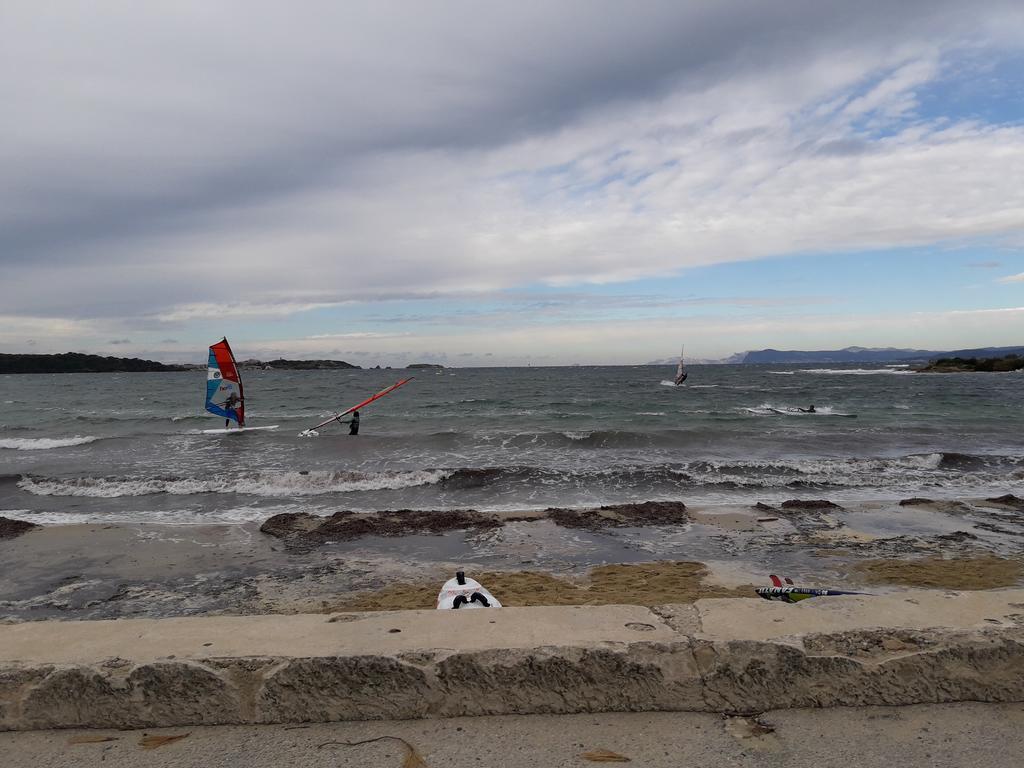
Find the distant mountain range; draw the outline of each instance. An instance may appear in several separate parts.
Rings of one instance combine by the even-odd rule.
[[[952,350],[933,350],[890,348],[869,348],[854,346],[838,350],[785,350],[767,349],[737,353],[723,359],[686,358],[686,364],[791,364],[814,363],[863,363],[867,364],[902,363],[912,364],[923,363],[941,358],[987,358],[1004,357],[1011,354],[1024,355],[1024,346],[1012,347],[993,347]],[[675,366],[679,358],[674,357],[651,361],[646,365]]]
[[[748,364],[821,363],[921,363],[944,357],[977,358],[984,357],[1003,357],[1010,354],[1024,354],[1024,346],[1017,347],[995,347],[938,351],[915,349],[850,347],[838,350],[821,350],[815,351],[767,349],[740,353],[721,362]]]

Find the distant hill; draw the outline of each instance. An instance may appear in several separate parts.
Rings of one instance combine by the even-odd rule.
[[[0,354],[0,374],[43,373],[85,373],[108,372],[159,372],[188,370],[184,366],[172,365],[136,358],[120,358],[68,352],[60,354]]]
[[[767,349],[747,352],[741,356],[734,356],[736,362],[746,364],[825,363],[907,363],[924,362],[941,358],[967,358],[1002,357],[1011,354],[1024,354],[1024,347],[1006,347],[943,351],[938,351],[915,349],[849,347],[841,350],[821,350],[815,351]]]
[[[1011,354],[1000,358],[978,358],[974,357],[966,358],[961,357],[939,358],[923,368],[918,369],[918,372],[928,373],[969,372],[1010,372],[1024,369],[1024,358],[1016,354]]]
[[[360,369],[360,366],[343,361],[333,360],[297,360],[278,359],[269,361],[251,360],[242,361],[239,365],[246,368],[268,368],[276,370],[326,370],[349,369]]]

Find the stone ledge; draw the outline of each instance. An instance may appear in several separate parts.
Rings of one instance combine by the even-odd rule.
[[[413,718],[469,715],[671,710],[675,711],[749,712],[791,707],[890,705],[960,701],[1024,702],[1024,589],[982,593],[919,592],[877,597],[818,599],[791,605],[753,600],[710,600],[652,610],[636,606],[522,608],[482,611],[189,618],[87,622],[34,622],[0,626],[0,730],[84,727],[133,728],[201,724],[234,724]]]

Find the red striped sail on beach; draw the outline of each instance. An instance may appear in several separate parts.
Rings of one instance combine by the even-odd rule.
[[[241,378],[231,348],[225,338],[209,347],[208,374],[206,398],[206,410],[219,416],[236,421],[240,427],[244,426],[244,397]]]

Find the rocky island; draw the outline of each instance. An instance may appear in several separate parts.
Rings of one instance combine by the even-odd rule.
[[[61,373],[149,372],[160,372],[189,370],[188,366],[170,365],[154,361],[135,358],[124,358],[70,352],[59,354],[0,354],[0,374]]]
[[[294,360],[280,359],[265,361],[252,359],[241,362],[240,366],[244,368],[251,368],[281,370],[340,370],[359,369],[362,367],[344,361],[319,359],[309,360]]]
[[[958,372],[1010,372],[1024,369],[1024,357],[1014,354],[1010,354],[1003,357],[978,358],[974,357],[966,358],[959,357],[940,358],[917,370],[916,372],[937,373]]]

